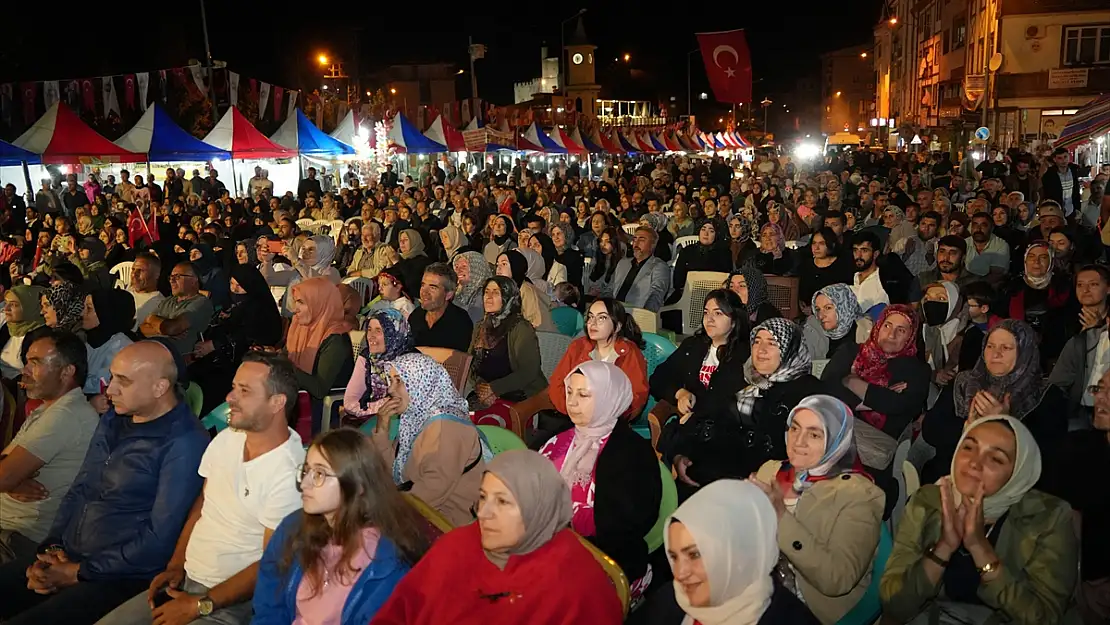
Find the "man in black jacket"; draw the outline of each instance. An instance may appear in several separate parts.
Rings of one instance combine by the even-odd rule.
[[[317,200],[322,200],[323,193],[320,182],[316,177],[316,169],[310,166],[307,171],[307,178],[302,179],[298,186],[297,196],[299,201],[303,203],[307,201],[308,193],[315,193]]]
[[[1055,200],[1061,206],[1065,215],[1070,217],[1081,205],[1081,197],[1080,174],[1078,167],[1070,162],[1070,154],[1066,148],[1057,148],[1052,152],[1052,157],[1055,167],[1049,169],[1042,178],[1042,200]]]

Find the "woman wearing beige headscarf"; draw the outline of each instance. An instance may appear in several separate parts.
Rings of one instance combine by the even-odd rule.
[[[468,238],[459,227],[453,224],[448,224],[439,231],[439,236],[445,252],[446,262],[451,263],[456,255],[460,253],[460,249],[468,246],[469,242]]]
[[[440,538],[422,560],[405,576],[372,621],[372,625],[430,625],[442,623],[496,623],[500,625],[582,625],[618,625],[623,619],[621,604],[607,576],[568,526],[572,515],[570,495],[565,482],[549,460],[531,450],[516,450],[501,453],[488,464],[482,483],[477,507],[478,521],[458,528]]]

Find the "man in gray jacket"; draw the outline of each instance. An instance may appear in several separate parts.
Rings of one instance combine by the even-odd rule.
[[[654,256],[654,250],[658,240],[658,235],[651,227],[641,226],[636,229],[632,243],[633,257],[621,259],[618,263],[613,276],[614,297],[628,306],[658,312],[671,288],[671,271],[666,262]]]

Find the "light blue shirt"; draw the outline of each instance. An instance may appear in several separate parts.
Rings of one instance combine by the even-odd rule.
[[[1001,238],[992,234],[982,252],[978,251],[971,237],[966,237],[967,252],[965,258],[965,266],[969,272],[978,276],[987,276],[992,267],[996,267],[1006,271],[1010,266],[1010,252],[1008,244]]]

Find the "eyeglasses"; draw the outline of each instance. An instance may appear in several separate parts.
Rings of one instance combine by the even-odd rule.
[[[314,488],[319,488],[324,485],[328,478],[334,478],[338,477],[336,474],[330,473],[319,467],[311,467],[306,464],[302,464],[299,470],[297,484],[298,488],[302,487],[305,481],[306,477],[310,478],[310,482]]]
[[[177,280],[175,281],[180,281],[188,279],[195,279],[196,276],[188,274],[170,274],[170,280],[172,281]]]

